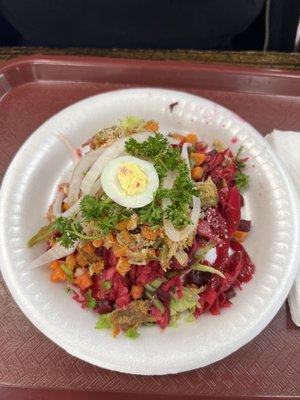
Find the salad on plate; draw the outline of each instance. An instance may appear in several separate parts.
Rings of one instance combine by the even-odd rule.
[[[66,290],[83,308],[92,310],[99,315],[96,329],[111,329],[114,337],[122,332],[129,338],[138,338],[140,326],[158,325],[162,329],[175,325],[182,315],[189,321],[194,321],[207,312],[217,316],[222,308],[231,306],[231,300],[242,286],[252,278],[255,268],[243,245],[251,226],[251,221],[241,219],[241,209],[244,204],[243,194],[249,184],[249,177],[245,173],[247,158],[243,157],[242,146],[235,154],[219,140],[209,144],[198,134],[192,132],[161,134],[158,121],[145,121],[136,117],[127,117],[114,126],[100,130],[79,149],[74,149],[64,136],[63,138],[74,156],[74,168],[69,182],[60,184],[54,201],[47,211],[47,223],[29,241],[29,247],[43,241],[47,242],[47,250],[30,264],[30,269],[48,264],[51,282],[64,282]]]

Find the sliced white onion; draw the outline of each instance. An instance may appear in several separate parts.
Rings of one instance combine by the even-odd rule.
[[[185,239],[190,235],[191,235],[197,225],[199,219],[201,208],[200,198],[195,196],[193,196],[193,206],[192,211],[190,217],[192,223],[183,229],[179,231],[180,230],[176,230],[172,223],[168,219],[164,219],[164,228],[167,235],[171,240],[177,242],[181,241]],[[165,200],[169,200],[164,198],[163,203],[163,207],[165,208],[169,203],[167,205]]]
[[[210,264],[214,264],[217,258],[217,254],[216,249],[215,247],[211,249],[206,253],[205,258],[205,260],[209,262]]]
[[[84,176],[84,174],[94,163],[98,158],[103,151],[101,147],[100,149],[93,150],[88,153],[80,159],[73,171],[69,186],[68,201],[69,205],[73,205],[78,199],[80,191],[80,186]]]
[[[80,241],[76,241],[72,247],[68,248],[66,248],[62,246],[58,243],[41,255],[34,260],[28,265],[27,269],[33,269],[43,265],[51,263],[51,262],[67,256],[73,253],[76,249],[79,242]]]
[[[80,187],[81,191],[85,194],[91,193],[92,188],[97,179],[100,177],[103,168],[106,163],[111,160],[123,154],[125,150],[125,144],[128,139],[128,137],[122,138],[113,143],[112,145],[104,149],[103,153],[99,156],[86,175],[83,179]],[[135,139],[139,142],[143,142],[153,135],[153,133],[145,132],[130,136]]]
[[[62,191],[58,191],[58,192],[53,203],[53,207],[52,211],[54,215],[54,216],[58,216],[62,214],[61,209],[63,201],[64,197],[65,199],[65,195]]]
[[[75,213],[77,213],[80,209],[80,202],[82,198],[81,196],[71,207],[61,214],[64,217],[68,217],[74,214]]]
[[[172,241],[178,242],[183,240],[187,238],[193,232],[197,225],[200,216],[201,208],[200,197],[192,196],[193,205],[190,217],[191,221],[191,224],[181,230],[176,230],[172,223],[168,219],[164,218],[164,228],[167,235]],[[164,188],[171,188],[176,178],[176,174],[172,171],[170,171],[164,181]],[[189,145],[184,143],[181,156],[186,162],[190,171],[190,168],[187,149]],[[165,208],[172,203],[169,199],[163,199],[162,204],[164,209]]]
[[[191,172],[190,164],[189,160],[188,151],[188,147],[190,147],[190,144],[188,143],[184,143],[182,147],[182,149],[181,156],[186,163],[188,167],[190,174]]]
[[[70,152],[75,164],[80,160],[80,155],[79,157],[78,151],[70,142],[68,138],[63,134],[62,133],[58,133],[57,136],[66,146],[67,148]]]
[[[96,180],[93,185],[91,191],[90,195],[95,195],[96,193],[100,191],[102,193],[103,193],[101,181],[100,177],[99,179]]]

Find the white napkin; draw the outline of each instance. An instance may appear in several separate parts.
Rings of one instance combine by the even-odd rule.
[[[300,132],[275,130],[266,136],[267,140],[286,167],[289,174],[300,196]],[[293,285],[288,297],[288,298],[292,319],[296,325],[300,327],[300,266]]]

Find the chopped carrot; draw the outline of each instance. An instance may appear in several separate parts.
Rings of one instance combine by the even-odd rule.
[[[76,260],[79,265],[79,266],[84,267],[86,267],[88,265],[88,261],[87,260],[82,254],[78,253],[77,253],[75,257],[76,257]]]
[[[191,175],[193,180],[198,181],[202,178],[204,171],[202,167],[198,166],[197,166],[193,168],[192,171]]]
[[[113,250],[116,257],[121,257],[126,255],[127,251],[127,246],[123,245],[125,246],[121,246],[118,244],[114,244],[113,246]]]
[[[60,263],[58,260],[54,260],[56,261],[51,262],[50,267],[52,270],[56,270],[58,267],[59,269]]]
[[[131,237],[128,231],[126,230],[125,230],[121,232],[122,234],[122,240],[126,243],[130,243],[131,241]]]
[[[185,142],[186,138],[185,136],[178,133],[172,133],[170,136],[175,139],[180,141],[181,142]]]
[[[135,285],[133,285],[131,289],[131,293],[130,291],[131,297],[135,300],[140,299],[142,296],[144,290],[143,286]]]
[[[127,227],[128,220],[124,220],[119,222],[116,225],[116,229],[122,231],[128,228]]]
[[[68,269],[73,270],[75,267],[77,263],[76,260],[74,253],[66,257],[66,265]]]
[[[185,142],[189,143],[194,144],[198,141],[197,135],[194,133],[188,133],[185,138]]]
[[[86,243],[82,249],[87,253],[90,255],[94,255],[94,251],[95,249],[91,242],[87,242],[89,243]]]
[[[141,232],[142,236],[149,240],[156,240],[160,233],[160,230],[154,230],[150,228],[147,226],[142,226],[141,228]]]
[[[157,132],[159,129],[159,125],[156,121],[150,120],[151,121],[147,121],[144,127],[147,131]]]
[[[248,232],[239,231],[235,231],[233,235],[234,238],[239,242],[244,242],[248,235]]]
[[[104,241],[101,239],[96,239],[98,240],[94,240],[92,243],[95,248],[98,248],[103,246]]]
[[[67,278],[67,276],[65,272],[59,267],[54,269],[51,275],[51,281],[56,282],[61,281],[65,281]]]
[[[119,274],[123,276],[130,270],[131,266],[128,260],[124,257],[120,257],[117,264],[116,269],[119,273]]]
[[[62,207],[63,211],[67,211],[70,207],[70,206],[67,202],[63,202]]]
[[[191,156],[191,157],[194,161],[196,166],[198,166],[202,165],[205,160],[206,157],[205,154],[201,153],[193,153],[192,151]]]
[[[110,233],[105,237],[104,241],[103,246],[108,249],[111,247],[112,247],[113,244],[117,242],[116,237],[117,236],[115,236],[111,233]]]
[[[111,233],[110,232],[107,236],[107,240],[113,244],[114,243],[116,243],[116,237]]]
[[[81,290],[84,290],[88,288],[92,285],[92,280],[88,272],[85,272],[85,273],[74,279],[74,283],[79,286]]]
[[[104,262],[105,261],[101,260],[91,266],[93,267],[93,272],[97,274],[103,270],[104,268]]]

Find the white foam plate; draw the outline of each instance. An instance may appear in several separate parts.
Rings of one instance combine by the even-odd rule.
[[[0,259],[2,273],[9,289],[20,308],[33,324],[49,338],[71,354],[81,359],[104,368],[135,374],[159,374],[176,373],[202,367],[225,357],[250,341],[270,322],[284,301],[292,284],[300,254],[299,239],[299,214],[297,208],[295,190],[281,164],[269,146],[255,129],[229,110],[202,98],[181,92],[158,89],[145,88],[116,91],[91,97],[72,105],[47,121],[31,135],[16,155],[7,172],[2,185],[0,204]],[[62,285],[50,283],[48,267],[26,271],[26,265],[43,251],[43,245],[29,250],[26,245],[28,239],[43,224],[48,205],[53,199],[57,184],[69,176],[71,165],[69,153],[55,134],[62,131],[77,147],[101,127],[109,126],[127,115],[134,115],[147,119],[159,120],[162,132],[177,131],[194,131],[207,140],[220,139],[236,151],[243,144],[246,153],[250,158],[248,172],[251,178],[251,185],[246,197],[245,213],[253,221],[253,228],[245,245],[256,266],[255,276],[233,300],[233,307],[223,310],[220,316],[204,315],[194,324],[183,322],[176,328],[168,328],[163,333],[157,328],[144,328],[138,340],[133,341],[121,336],[114,340],[109,331],[101,331],[94,329],[98,315],[82,310],[78,304],[65,294]],[[171,113],[169,104],[178,102]],[[234,137],[238,138],[236,145],[230,140]]]

